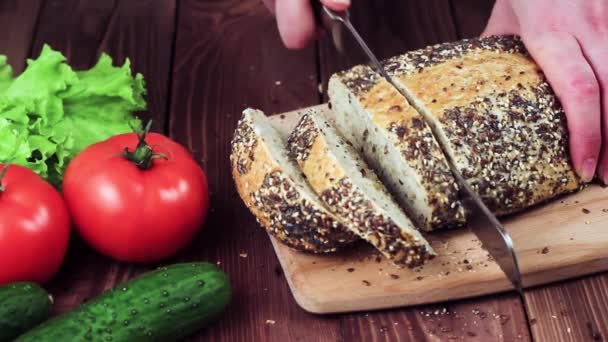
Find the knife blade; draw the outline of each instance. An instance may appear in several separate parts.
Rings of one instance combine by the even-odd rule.
[[[466,211],[467,225],[479,239],[484,247],[506,275],[516,291],[523,297],[523,283],[518,260],[514,248],[512,239],[504,227],[496,217],[487,207],[479,196],[457,168],[454,161],[446,154],[449,165],[459,187],[461,200]],[[335,25],[340,24],[347,28],[370,60],[372,69],[374,69],[405,97],[401,88],[396,84],[355,28],[351,23],[349,11],[334,11],[320,4],[318,0],[312,0],[317,22],[333,32]]]

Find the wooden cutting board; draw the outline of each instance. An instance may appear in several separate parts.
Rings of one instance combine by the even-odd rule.
[[[466,228],[452,231],[426,235],[439,256],[425,266],[415,269],[398,268],[385,260],[368,245],[360,243],[334,254],[317,256],[296,252],[271,239],[289,285],[298,304],[308,312],[322,314],[379,309],[446,301],[490,294],[512,290],[512,286],[496,263],[492,261],[472,232]],[[559,198],[502,221],[512,237],[522,270],[524,286],[529,287],[608,270],[608,190],[595,184],[580,192]],[[323,105],[273,116],[272,121],[282,134],[287,135],[304,110],[328,110]]]

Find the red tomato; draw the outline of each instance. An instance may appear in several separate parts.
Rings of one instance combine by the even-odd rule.
[[[73,159],[68,166],[63,179],[63,194],[76,228],[87,242],[98,251],[117,260],[129,262],[151,262],[161,260],[175,253],[191,241],[203,224],[207,215],[209,203],[207,177],[185,148],[163,135],[151,133],[144,138],[147,143],[135,152],[140,137],[134,133],[116,136],[87,148]],[[141,153],[139,162],[149,163],[149,168],[139,166],[124,155],[127,147],[130,154]],[[167,158],[150,159],[150,153],[161,154]]]
[[[67,250],[70,232],[70,223],[68,211],[59,193],[48,183],[31,170],[17,165],[10,165],[0,181],[0,249],[0,285],[18,281],[29,281],[44,283],[52,278],[61,266]],[[0,169],[4,169],[4,165],[0,164]]]

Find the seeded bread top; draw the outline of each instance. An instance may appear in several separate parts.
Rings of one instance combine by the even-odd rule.
[[[302,251],[318,253],[331,252],[357,239],[341,222],[338,218],[329,212],[302,180],[296,179],[303,177],[286,168],[286,163],[293,163],[293,170],[298,168],[292,161],[286,161],[287,151],[283,153],[285,158],[278,153],[273,153],[269,145],[278,143],[271,138],[278,139],[278,133],[274,135],[265,115],[258,111],[246,110],[238,124],[231,146],[232,152],[230,157],[232,172],[238,192],[245,203],[263,226],[280,241],[291,247]],[[284,148],[283,144],[274,147],[274,151]]]
[[[560,104],[539,68],[528,55],[524,46],[516,36],[494,36],[481,39],[471,39],[433,46],[390,59],[384,63],[389,72],[414,98],[414,104],[437,124],[443,136],[439,136],[444,142],[460,170],[482,197],[488,206],[499,215],[515,212],[560,194],[578,189],[582,184],[572,168],[568,151],[568,133],[565,115]]]
[[[429,217],[419,216],[414,218],[423,230],[432,230],[462,224],[464,220],[464,211],[459,201],[457,185],[441,149],[424,119],[392,85],[367,66],[361,65],[333,76],[334,82],[340,82],[345,85],[379,128],[399,151],[405,164],[414,170],[418,177],[419,192],[425,199],[432,213]]]

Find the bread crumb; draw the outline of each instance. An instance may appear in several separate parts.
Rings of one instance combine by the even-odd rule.
[[[549,247],[544,247],[541,251],[542,254],[546,254],[549,253]]]
[[[390,274],[390,277],[393,279],[399,279],[400,278],[399,275],[394,274]]]
[[[585,208],[582,208],[582,212],[585,214],[589,214],[590,212],[590,210]]]
[[[588,221],[587,219],[585,222],[586,225],[589,225],[590,223],[589,219]]]
[[[355,271],[355,268],[348,268],[347,271],[351,273]]]
[[[276,324],[276,321],[274,320],[266,320],[266,324],[268,325],[272,325]]]
[[[371,286],[371,283],[370,282],[366,280],[362,280],[362,283],[366,286]]]
[[[242,258],[247,258],[248,256],[248,254],[244,252],[242,252],[238,255]]]

